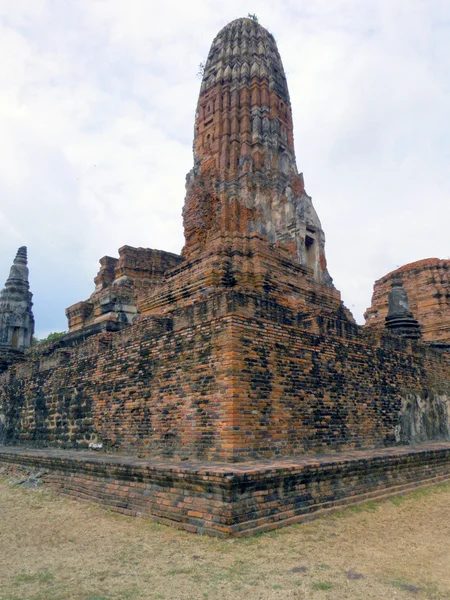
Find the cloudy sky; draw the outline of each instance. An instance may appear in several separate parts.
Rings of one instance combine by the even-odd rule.
[[[449,258],[450,188],[450,6],[449,0],[261,0],[257,2],[197,0],[0,0],[0,263],[0,287],[5,279],[18,246],[27,244],[38,338],[66,328],[65,307],[90,296],[101,255],[117,256],[117,249],[125,244],[179,252],[183,244],[182,219],[185,175],[191,167],[194,112],[200,84],[196,74],[217,31],[232,19],[256,12],[260,23],[275,35],[284,65],[292,101],[297,162],[326,233],[329,270],[346,303],[359,323],[370,302],[374,280],[403,264],[427,257]]]

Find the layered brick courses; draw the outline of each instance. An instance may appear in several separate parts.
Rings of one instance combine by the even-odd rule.
[[[450,345],[450,260],[431,258],[414,262],[403,266],[389,273],[375,282],[371,305],[364,314],[366,321],[365,327],[372,329],[382,329],[385,325],[385,319],[388,313],[388,295],[393,281],[400,279],[407,294],[412,313],[421,326],[422,339],[426,342],[436,342]]]
[[[298,173],[295,158],[291,106],[284,70],[274,37],[253,19],[243,18],[231,22],[219,32],[213,42],[205,65],[196,113],[194,147],[194,167],[187,176],[186,197],[183,213],[185,237],[184,257],[190,260],[207,250],[212,238],[218,234],[246,234],[257,232],[288,254],[292,260],[310,268],[316,281],[331,285],[331,279],[326,268],[325,239],[321,224],[304,186],[303,175]]]
[[[131,452],[170,456],[175,453],[179,456],[199,456],[221,454],[220,431],[223,423],[227,421],[227,403],[221,404],[220,386],[227,370],[228,319],[214,320],[184,330],[173,336],[171,319],[153,318],[114,334],[98,335],[74,348],[43,354],[35,352],[22,371],[8,371],[3,381],[9,389],[10,397],[5,399],[7,427],[6,438],[23,444],[67,446],[81,448],[100,442],[106,447]]]
[[[242,537],[300,522],[346,506],[407,493],[419,486],[423,487],[450,480],[450,443],[435,443],[420,446],[346,453],[340,455],[246,463],[245,465],[211,464],[190,465],[171,463],[153,462],[110,455],[99,455],[67,451],[31,450],[12,448],[0,448],[0,464],[26,466],[43,472],[43,481],[60,493],[77,499],[95,502],[105,508],[130,516],[143,517],[190,532],[222,537]]]
[[[311,270],[295,261],[282,248],[268,243],[265,237],[257,233],[245,234],[230,234],[218,233],[210,239],[207,249],[199,256],[185,261],[167,273],[162,283],[140,298],[137,306],[141,315],[164,314],[199,302],[212,293],[219,293],[228,289],[238,290],[261,295],[264,300],[273,301],[298,311],[313,313],[323,312],[332,313],[341,311],[347,320],[354,322],[352,315],[342,304],[340,293],[332,286],[327,286],[317,282],[314,278]]]
[[[449,435],[448,402],[450,395],[450,360],[424,347],[386,334],[371,336],[346,319],[343,311],[313,315],[291,310],[269,297],[227,289],[214,291],[202,301],[175,309],[170,315],[149,317],[118,332],[97,335],[72,348],[53,349],[49,347],[34,351],[27,362],[0,376],[0,399],[6,424],[4,439],[9,443],[81,448],[99,442],[105,448],[142,455],[228,461],[351,448],[376,447],[445,438]],[[411,426],[411,418],[424,420],[428,427],[422,431]],[[417,415],[417,402],[424,404]]]

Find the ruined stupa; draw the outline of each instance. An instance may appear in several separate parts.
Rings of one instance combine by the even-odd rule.
[[[19,247],[4,288],[0,293],[0,348],[23,351],[31,346],[31,339],[34,332],[34,319],[32,311],[32,294],[29,290],[27,259],[27,247]]]
[[[241,18],[230,23],[219,32],[213,42],[206,61],[196,113],[194,147],[194,167],[187,177],[187,195],[183,213],[186,244],[183,251],[185,257],[190,258],[205,249],[212,237],[218,232],[246,234],[253,231],[262,234],[272,243],[286,248],[291,259],[311,268],[316,281],[331,284],[331,279],[327,271],[324,248],[325,238],[319,219],[304,186],[303,175],[298,172],[295,158],[292,113],[287,83],[281,59],[273,35],[251,18]]]
[[[7,367],[18,355],[31,346],[31,342],[34,331],[34,319],[32,311],[32,294],[29,290],[27,259],[27,247],[19,247],[4,288],[0,293],[0,371]]]
[[[341,310],[348,321],[355,322],[343,305],[326,267],[325,238],[320,221],[304,186],[303,175],[298,173],[295,158],[290,98],[282,62],[273,36],[253,18],[240,18],[226,25],[214,39],[205,65],[197,106],[194,133],[194,165],[186,179],[186,196],[183,211],[185,242],[182,265],[168,274],[162,288],[158,287],[138,299],[137,307],[139,315],[151,315],[174,310],[200,300],[225,288],[252,294],[257,291],[289,307],[317,313]]]
[[[407,295],[410,308],[414,316],[420,324],[422,340],[437,349],[450,351],[450,259],[428,258],[404,265],[387,274],[375,281],[371,305],[366,311],[364,316],[366,320],[365,329],[374,331],[383,329],[389,310],[389,295],[393,282],[400,279]]]
[[[388,314],[385,320],[385,327],[394,334],[399,335],[405,338],[416,340],[420,338],[420,326],[418,322],[414,317],[411,310],[406,292],[404,289],[401,279],[397,279],[392,282],[391,289],[388,296],[388,305],[389,309]]]
[[[323,315],[340,309],[346,320],[354,323],[353,317],[343,305],[326,267],[325,238],[320,221],[304,186],[303,175],[298,173],[295,157],[290,99],[284,70],[274,37],[252,18],[242,18],[229,23],[214,39],[206,62],[197,105],[193,144],[194,164],[186,179],[186,194],[183,212],[185,243],[181,257],[157,250],[122,248],[119,261],[108,256],[101,259],[102,267],[95,281],[96,289],[90,299],[68,307],[67,312],[70,333],[90,327],[97,332],[99,327],[121,327],[142,317],[168,313],[193,304],[228,288],[248,294],[260,293],[288,307]]]

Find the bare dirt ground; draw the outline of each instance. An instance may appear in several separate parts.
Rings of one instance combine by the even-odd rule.
[[[438,486],[396,499],[349,509],[311,522],[242,540],[219,540],[189,534],[154,524],[149,520],[126,517],[105,511],[93,505],[62,498],[43,488],[25,489],[20,485],[12,485],[4,473],[0,483],[0,600],[7,600],[215,600],[324,599],[343,600],[428,599],[439,600],[450,599],[450,484]]]

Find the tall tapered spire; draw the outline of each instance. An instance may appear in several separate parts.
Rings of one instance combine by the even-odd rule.
[[[274,37],[252,18],[241,18],[232,22],[222,29],[213,41],[204,69],[196,115],[194,145],[194,167],[187,177],[187,194],[183,212],[186,243],[182,253],[189,259],[207,248],[209,239],[218,232],[243,234],[257,232],[267,236],[268,242],[282,246],[288,250],[293,260],[312,269],[316,280],[323,283],[332,283],[326,268],[323,230],[310,198],[305,191],[303,177],[297,170],[294,148],[291,104],[284,70]]]
[[[0,293],[0,349],[9,349],[23,351],[31,345],[31,340],[34,329],[34,319],[32,311],[32,295],[29,290],[27,258],[27,247],[19,247],[4,288]]]

